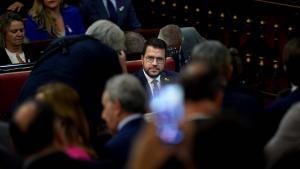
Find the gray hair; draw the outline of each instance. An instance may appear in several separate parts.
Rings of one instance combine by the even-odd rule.
[[[130,31],[128,32],[126,32],[125,37],[125,43],[127,50],[127,52],[132,53],[142,53],[144,47],[144,43],[146,42],[145,38],[139,33]]]
[[[232,59],[229,51],[221,42],[213,40],[208,40],[196,45],[193,49],[191,59],[192,61],[196,61],[205,62],[212,66],[212,68],[217,70],[218,72],[226,77],[231,70],[231,65]]]
[[[91,26],[90,25],[86,32],[86,35],[89,35],[99,40],[103,43],[107,45],[117,51],[124,50],[125,50],[125,35],[123,31],[115,24],[107,20],[97,20],[99,21],[95,21]]]
[[[169,24],[160,29],[160,31],[158,37],[159,39],[164,40],[168,47],[176,47],[178,51],[181,45],[183,38],[181,30],[179,26],[173,24]]]
[[[147,108],[146,103],[147,103],[146,98],[146,94],[140,82],[137,78],[132,75],[126,74],[121,74],[123,75],[119,75],[115,76],[108,80],[106,86],[105,85],[105,90],[108,94],[111,101],[119,101],[121,105],[123,111],[129,112],[140,113],[145,113]]]

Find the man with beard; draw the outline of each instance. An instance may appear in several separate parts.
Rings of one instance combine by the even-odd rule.
[[[141,56],[142,64],[143,68],[139,70],[135,73],[135,75],[140,81],[146,90],[148,94],[149,98],[154,97],[155,97],[157,93],[162,86],[166,84],[175,82],[178,75],[174,72],[164,70],[166,59],[166,50],[167,46],[165,42],[162,40],[155,38],[154,38],[147,41],[146,42]]]

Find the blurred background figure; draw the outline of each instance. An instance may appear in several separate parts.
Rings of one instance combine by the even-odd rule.
[[[201,62],[193,62],[185,67],[185,69],[181,72],[179,80],[179,84],[181,84],[183,88],[185,97],[185,119],[192,121],[198,121],[202,122],[208,119],[213,118],[221,113],[224,93],[224,79],[217,71],[213,69],[208,65]]]
[[[99,144],[98,137],[106,127],[100,117],[102,109],[100,102],[101,102],[101,95],[107,80],[114,75],[122,73],[122,71],[117,53],[109,47],[101,43],[99,40],[84,35],[82,36],[71,36],[58,39],[49,45],[42,58],[32,70],[26,82],[23,87],[17,100],[15,106],[19,105],[26,99],[35,95],[37,89],[41,86],[53,81],[65,83],[70,86],[78,92],[83,109],[88,121],[90,131],[91,141],[94,148]]]
[[[197,123],[194,127],[194,131],[191,142],[190,147],[191,159],[192,168],[205,169],[216,169],[223,168],[240,169],[242,168],[247,169],[251,169],[255,168],[259,169],[263,169],[262,156],[261,149],[257,145],[256,139],[254,134],[251,129],[250,129],[242,123],[223,114],[219,117],[205,121],[205,123]]]
[[[64,132],[65,136],[66,153],[71,157],[77,159],[85,160],[89,160],[93,157],[95,157],[95,152],[91,148],[90,141],[89,128],[88,123],[82,108],[81,105],[79,96],[75,90],[67,85],[62,83],[50,83],[46,85],[40,87],[37,91],[36,98],[46,102],[52,107],[62,123],[62,132]]]
[[[169,56],[173,58],[175,62],[175,71],[178,72],[179,72],[180,69],[185,63],[186,62],[184,56],[182,52],[182,47],[181,47],[183,40],[183,38],[181,30],[179,26],[173,24],[169,24],[160,29],[158,37],[158,39],[164,40],[167,45],[167,56]]]
[[[262,105],[259,101],[258,97],[255,92],[247,92],[241,84],[236,84],[232,83],[232,75],[233,69],[232,60],[233,60],[231,55],[229,49],[224,46],[221,42],[213,40],[207,40],[195,46],[192,52],[191,61],[189,62],[194,62],[194,61],[208,64],[212,70],[216,71],[223,77],[224,81],[223,81],[225,89],[224,92],[224,96],[222,106],[222,111],[225,113],[230,114],[244,121],[249,125],[253,127],[256,125],[258,116],[261,115],[262,109]]]
[[[0,47],[1,45],[0,54],[0,65],[13,64],[27,63],[32,62],[36,59],[32,58],[36,55],[30,51],[23,43],[24,43],[25,34],[23,18],[19,15],[16,13],[12,12],[8,12],[4,14],[3,14],[0,19]]]
[[[26,32],[26,36],[30,41],[39,40],[43,40],[52,39],[64,36],[80,34],[84,34],[85,31],[83,23],[82,18],[79,11],[76,7],[67,5],[63,3],[63,0],[34,0],[33,6],[30,10],[25,25]]]
[[[90,168],[94,168],[101,167],[92,161],[88,161],[76,160],[69,157],[64,153],[65,146],[63,142],[65,136],[63,130],[62,126],[63,122],[59,120],[51,106],[44,102],[39,101],[35,100],[30,100],[23,103],[17,110],[14,115],[10,124],[10,132],[16,151],[26,160],[23,164],[22,168],[26,168],[30,169],[41,168],[47,169],[54,168],[73,168],[77,169]]]
[[[22,0],[1,0],[0,3],[0,15],[6,12],[11,11],[15,12],[23,16],[26,16],[27,14],[28,9],[30,9],[32,5],[32,4],[31,0],[30,1]]]
[[[298,102],[297,102],[285,113],[279,125],[277,130],[274,135],[268,142],[265,147],[264,152],[265,150],[266,164],[267,162],[266,167],[269,168],[274,168],[279,167],[276,165],[281,165],[280,163],[287,162],[284,160],[289,160],[293,158],[297,155],[295,159],[299,160],[299,153],[300,153],[298,148],[300,144],[299,142],[300,136],[300,128],[299,124],[300,118],[300,103]],[[282,166],[280,167],[289,167],[282,164]],[[290,166],[294,166],[291,164],[296,164],[294,163],[290,164],[288,165]],[[285,165],[287,164],[289,163],[285,163]]]
[[[98,20],[104,19],[109,20],[117,25],[123,30],[132,30],[141,28],[141,25],[136,14],[131,0],[125,0],[121,1],[117,0],[80,0],[80,8],[86,22],[86,25],[89,25]]]
[[[290,107],[296,102],[300,101],[300,88],[299,90],[300,82],[300,78],[298,73],[296,73],[300,71],[300,38],[295,38],[288,41],[283,50],[282,58],[284,67],[284,70],[289,81],[291,86],[281,97],[276,100],[271,104],[265,108],[265,116],[262,120],[262,127],[264,132],[260,135],[264,138],[264,141],[268,141],[272,137],[276,131],[282,118]],[[266,121],[268,122],[266,125]]]
[[[99,40],[99,41],[115,50],[118,54],[120,63],[123,71],[125,73],[127,72],[126,63],[126,59],[125,48],[126,50],[125,43],[125,35],[123,31],[115,24],[107,20],[99,20],[90,25],[85,34],[93,37]]]
[[[127,56],[127,60],[136,60],[140,59],[141,55],[143,50],[144,44],[146,41],[144,37],[140,34],[140,33],[129,31],[125,33],[125,43]]]
[[[103,108],[102,117],[105,121],[109,129],[113,136],[105,145],[105,151],[114,161],[118,169],[119,168],[124,168],[130,151],[133,144],[135,138],[140,129],[141,129],[144,122],[143,115],[147,110],[147,104],[145,91],[137,79],[131,75],[125,74],[116,76],[108,80],[103,94],[102,99]]]
[[[183,39],[182,46],[181,44],[182,48],[183,55],[186,60],[184,61],[188,62],[190,59],[192,51],[195,45],[199,44],[206,40],[205,38],[201,36],[199,32],[197,31],[195,27],[183,27],[181,28],[180,28],[182,33]]]

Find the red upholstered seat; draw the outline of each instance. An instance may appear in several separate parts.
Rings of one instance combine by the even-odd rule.
[[[0,119],[3,118],[4,113],[6,113],[10,111],[12,105],[15,101],[17,97],[18,97],[22,87],[28,77],[30,73],[30,71],[21,71],[17,72],[5,73],[0,74]]]
[[[14,103],[16,99],[19,95],[22,88],[30,73],[30,71],[19,71],[15,72],[5,73],[0,73],[0,119],[2,119],[4,114],[10,111],[13,103]],[[142,68],[142,64],[141,60],[136,60],[132,61],[128,61],[126,62],[127,66],[128,73],[132,73]],[[174,60],[170,57],[168,57],[166,61],[165,70],[169,70],[174,71],[175,69],[175,64]]]

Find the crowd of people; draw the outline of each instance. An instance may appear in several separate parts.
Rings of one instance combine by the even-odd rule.
[[[298,147],[299,137],[298,121],[300,111],[299,78],[297,74],[300,63],[300,39],[294,38],[287,43],[283,51],[283,65],[292,86],[270,105],[265,106],[257,92],[239,84],[239,58],[235,49],[229,49],[219,41],[205,39],[192,27],[181,28],[174,24],[167,25],[160,29],[158,36],[146,40],[141,34],[132,31],[141,27],[130,0],[82,0],[78,2],[78,8],[59,0],[34,0],[25,19],[16,12],[26,7],[22,1],[6,2],[5,9],[15,12],[5,12],[0,19],[0,65],[36,62],[6,121],[0,122],[0,168],[9,169],[67,168],[84,169],[92,168],[135,169],[156,169],[169,168],[192,169],[242,168],[251,169],[281,169],[298,168],[300,159]],[[173,101],[182,95],[175,93],[169,98],[160,100],[160,109],[153,110],[149,104],[151,100],[159,99],[164,88],[175,83],[183,92],[182,101],[175,106],[183,107],[182,117],[174,112]],[[23,41],[45,40],[54,39],[41,55],[33,53]],[[141,69],[131,74],[127,72],[126,63],[128,52],[141,61]],[[175,61],[175,71],[165,70],[167,56]]]

